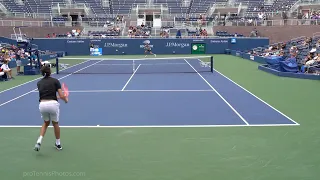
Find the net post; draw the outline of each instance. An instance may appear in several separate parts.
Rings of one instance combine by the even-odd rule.
[[[211,71],[213,74],[213,56],[211,56],[210,59],[210,66],[211,64],[210,68],[211,66]]]
[[[56,74],[59,74],[59,59],[60,58],[56,57]]]

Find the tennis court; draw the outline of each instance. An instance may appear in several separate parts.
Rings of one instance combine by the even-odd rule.
[[[143,59],[129,59],[123,60],[102,58],[98,59],[78,58],[82,63],[67,68],[54,75],[69,86],[71,101],[67,104],[61,103],[61,113],[62,137],[63,151],[56,153],[53,147],[54,138],[50,130],[44,140],[43,147],[39,153],[33,152],[32,148],[37,137],[41,120],[38,110],[38,94],[35,88],[37,81],[29,82],[15,88],[0,93],[1,129],[4,141],[0,146],[4,151],[0,154],[7,163],[17,168],[5,168],[3,172],[5,178],[26,179],[30,178],[53,179],[58,177],[64,179],[104,179],[108,176],[112,179],[211,179],[215,177],[225,179],[267,179],[271,177],[281,178],[294,176],[296,173],[289,175],[289,171],[286,167],[268,165],[277,161],[277,155],[269,159],[272,141],[281,147],[281,142],[275,142],[289,130],[268,133],[272,128],[300,128],[299,124],[289,117],[215,69],[215,61],[210,62],[210,57],[175,57],[171,58]],[[282,170],[286,175],[274,176],[269,173],[272,171]],[[266,138],[257,135],[263,131]],[[280,152],[286,154],[290,160],[290,152]]]
[[[70,104],[61,104],[63,111],[61,118],[66,120],[61,122],[62,126],[86,127],[91,126],[126,126],[176,126],[180,127],[189,126],[270,126],[299,125],[295,121],[261,100],[220,73],[211,70],[212,64],[209,57],[182,57],[170,59],[166,58],[126,60],[106,59],[87,60],[82,64],[71,67],[67,67],[59,72],[59,79],[67,84],[72,95]],[[9,109],[13,109],[25,104],[30,103],[24,110],[28,112],[31,120],[25,121],[18,113],[3,118],[9,120],[1,122],[3,126],[39,126],[39,113],[36,108],[38,94],[36,90],[32,90],[36,82],[17,88],[14,93],[8,91],[2,94],[4,100],[0,113],[5,114]],[[201,59],[209,59],[207,63]],[[213,117],[210,112],[215,113]],[[31,89],[26,89],[29,85]]]

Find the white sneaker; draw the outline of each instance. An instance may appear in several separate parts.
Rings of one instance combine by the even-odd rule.
[[[36,143],[34,149],[36,151],[40,151],[41,144],[40,143]]]

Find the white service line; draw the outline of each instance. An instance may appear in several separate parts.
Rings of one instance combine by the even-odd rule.
[[[1,91],[0,94],[5,92],[16,88],[32,82],[38,80],[42,78],[43,77],[39,77],[39,78],[34,79],[26,82],[22,84],[20,84],[11,88]],[[86,60],[88,61],[85,61],[81,63],[76,64],[62,70],[60,71],[63,71],[70,68],[83,64],[91,60]],[[57,74],[55,72],[51,74]]]
[[[100,93],[117,92],[209,92],[213,91],[212,89],[208,89],[206,90],[80,90],[68,91],[71,93]],[[33,91],[33,93],[38,93],[38,91]]]
[[[246,125],[250,125],[249,124],[245,119],[226,99],[211,85],[197,70],[185,59],[185,60],[194,71],[200,76],[213,91],[228,105],[237,115]]]
[[[131,80],[135,74],[138,70],[141,65],[140,63],[137,68],[130,77],[124,86],[121,91],[125,91],[124,90]]]
[[[16,100],[29,94],[37,90],[38,89],[34,89],[17,97],[5,102],[1,104],[0,103],[0,107],[9,103]],[[88,68],[102,61],[97,61],[99,62],[96,62],[92,64],[78,70],[74,72],[64,76],[58,79],[60,80],[65,78],[84,69]]]
[[[185,65],[188,63],[141,63],[141,65],[148,66],[148,65],[151,66],[171,65]],[[102,64],[97,64],[97,66],[132,66],[132,62],[131,64],[104,64],[100,63]]]

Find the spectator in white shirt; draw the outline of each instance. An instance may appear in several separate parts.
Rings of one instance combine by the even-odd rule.
[[[258,16],[259,20],[260,20],[264,19],[264,15],[261,11],[259,14],[258,12]]]
[[[12,71],[9,67],[8,65],[9,61],[4,61],[4,63],[1,67],[2,71],[7,74],[9,80],[10,79],[12,78],[13,79],[12,75]]]

